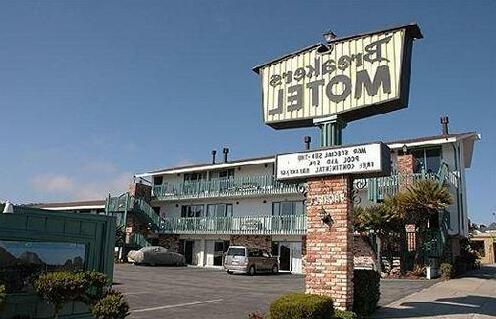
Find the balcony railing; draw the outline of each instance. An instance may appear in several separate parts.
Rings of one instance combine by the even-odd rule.
[[[458,176],[456,172],[450,171],[443,167],[438,173],[427,173],[427,172],[408,174],[399,174],[383,177],[364,179],[355,181],[354,189],[359,191],[362,189],[367,189],[368,196],[368,200],[374,202],[378,200],[383,200],[387,197],[392,196],[399,192],[401,186],[412,185],[415,181],[429,179],[434,180],[441,184],[447,186],[449,190],[458,188]]]
[[[298,192],[298,184],[285,183],[277,181],[274,176],[267,175],[261,176],[251,176],[209,180],[211,181],[195,181],[176,183],[170,183],[162,185],[157,185],[153,187],[153,195],[160,200],[173,200],[198,198],[219,197],[229,197],[246,196],[262,194],[285,194]]]
[[[306,215],[289,215],[285,216],[259,216],[237,217],[203,217],[181,218],[161,218],[160,233],[187,234],[240,234],[263,235],[275,235],[279,234],[290,235],[304,235],[306,232]]]

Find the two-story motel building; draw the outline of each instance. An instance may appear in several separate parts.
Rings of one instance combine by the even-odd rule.
[[[127,196],[108,199],[107,208],[108,212],[122,212],[126,207],[127,231],[134,233],[136,245],[158,244],[185,253],[187,264],[210,267],[222,267],[222,256],[229,245],[245,245],[261,247],[269,250],[280,259],[280,269],[297,273],[302,273],[302,257],[305,253],[306,221],[303,188],[301,183],[278,182],[275,178],[275,156],[271,156],[229,161],[225,151],[224,160],[215,161],[215,155],[210,163],[162,169],[135,175],[150,182],[152,187],[137,183]],[[465,172],[471,166],[474,144],[481,137],[475,132],[449,134],[445,124],[441,135],[393,141],[387,144],[391,148],[393,172],[391,176],[354,181],[355,205],[366,205],[380,201],[399,190],[403,180],[431,178],[448,187],[455,201],[440,218],[439,232],[444,233],[442,246],[447,247],[455,257],[459,250],[459,239],[468,236],[468,217]],[[440,257],[443,247],[440,251],[430,253],[432,257]],[[138,221],[145,221],[146,227],[140,226]],[[151,196],[146,191],[151,188]]]

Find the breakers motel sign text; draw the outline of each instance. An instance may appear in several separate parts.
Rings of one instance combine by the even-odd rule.
[[[286,128],[312,126],[315,119],[338,115],[346,122],[407,107],[408,99],[411,53],[413,38],[423,38],[417,25],[408,25],[377,32],[335,39],[327,45],[317,44],[262,65],[255,67],[254,71],[261,74],[263,114],[265,123],[274,128]]]
[[[382,175],[388,175],[390,172],[390,150],[385,144],[379,142],[370,144],[341,147],[337,147],[296,153],[277,155],[276,162],[276,176],[278,180],[295,179],[302,179],[312,177],[335,175],[345,175],[349,174],[361,176]]]

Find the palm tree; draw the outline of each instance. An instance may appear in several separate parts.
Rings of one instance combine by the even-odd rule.
[[[428,229],[432,226],[431,221],[439,218],[439,213],[453,203],[453,199],[447,188],[440,184],[435,180],[425,179],[416,181],[405,190],[396,194],[392,200],[394,206],[398,213],[407,224],[415,224],[417,229],[419,244],[422,244],[426,237]],[[420,254],[420,249],[417,249],[415,256],[415,265],[421,265]]]
[[[394,247],[400,242],[401,236],[401,232],[404,227],[404,222],[393,205],[392,206],[390,198],[383,203],[375,204],[363,207],[359,206],[355,207],[353,212],[354,230],[363,233],[373,233],[381,240],[381,246],[386,247],[386,255],[390,265],[393,265]],[[379,253],[377,257],[379,262],[381,261],[381,257]]]

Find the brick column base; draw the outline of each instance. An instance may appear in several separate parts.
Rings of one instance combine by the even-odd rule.
[[[313,178],[308,180],[307,207],[307,222],[306,255],[303,262],[305,281],[305,293],[327,295],[333,298],[335,307],[342,310],[351,310],[353,302],[353,240],[352,217],[352,202],[351,198],[352,180],[350,176],[333,176],[322,178]],[[331,227],[322,222],[322,209],[332,217],[333,223]]]

